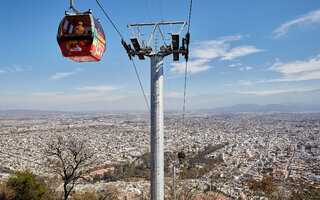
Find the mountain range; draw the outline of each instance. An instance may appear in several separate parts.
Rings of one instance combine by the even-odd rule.
[[[320,112],[320,106],[314,105],[297,105],[299,104],[294,105],[290,105],[272,104],[263,105],[251,104],[236,104],[236,105],[206,109],[201,109],[198,111],[203,112],[208,112],[223,113],[227,113],[248,112],[257,112],[261,113],[272,112],[286,113],[301,112]]]
[[[231,112],[305,112],[320,111],[320,89],[316,89],[318,90],[282,92],[275,91],[255,92],[211,93],[196,95],[187,94],[186,103],[186,111],[194,111]],[[42,112],[61,111],[72,112],[115,112],[113,111],[128,112],[136,111],[141,112],[147,112],[147,107],[145,102],[143,96],[128,96],[112,101],[103,100],[89,101],[75,101],[63,104],[60,102],[56,102],[52,99],[32,105],[21,103],[22,104],[7,102],[1,103],[1,97],[0,100],[0,113],[4,113],[4,111],[8,113],[20,113],[29,110],[28,113],[33,112],[41,113]],[[182,95],[177,95],[173,96],[165,95],[164,100],[164,110],[166,111],[181,112],[183,107],[183,99]],[[15,104],[20,105],[17,108]],[[148,96],[148,102],[150,97]],[[34,102],[37,102],[35,98]]]

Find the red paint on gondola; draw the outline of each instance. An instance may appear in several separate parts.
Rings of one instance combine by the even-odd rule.
[[[184,151],[179,151],[178,154],[178,158],[181,162],[184,158],[185,160],[186,155]]]
[[[63,55],[64,56],[76,62],[85,62],[96,61],[100,61],[104,53],[105,49],[105,45],[101,42],[95,42],[98,44],[94,44],[89,40],[73,40],[69,41],[61,41],[60,44],[60,48]]]

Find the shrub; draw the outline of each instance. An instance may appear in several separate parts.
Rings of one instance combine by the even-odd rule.
[[[39,200],[44,199],[44,195],[45,195],[47,191],[46,184],[42,181],[38,180],[36,176],[34,174],[27,170],[23,171],[18,171],[13,175],[6,181],[5,186],[6,187],[3,193],[5,193],[6,198],[4,199],[11,199],[13,196],[13,199],[18,200]]]

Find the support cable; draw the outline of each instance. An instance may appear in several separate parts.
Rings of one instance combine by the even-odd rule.
[[[190,29],[191,18],[192,8],[192,0],[190,0],[190,5],[189,14],[188,27],[188,33]]]
[[[131,60],[133,64],[135,71],[135,72],[137,76],[137,78],[139,82],[141,90],[144,96],[145,101],[147,105],[149,112],[151,112],[150,107],[147,100],[143,87],[138,73],[135,63],[133,59],[133,57]]]
[[[96,0],[97,3],[104,13],[115,29],[121,38],[123,39],[123,37],[113,22],[104,9],[101,5],[98,0]]]
[[[150,23],[152,22],[151,17],[150,11],[148,3],[148,0],[145,0],[145,2],[147,13],[149,17]]]
[[[114,28],[117,32],[121,38],[121,41],[128,53],[128,46],[127,46],[125,41],[122,35],[113,22],[104,9],[101,5],[98,0],[96,0],[97,3],[105,15],[113,26]],[[139,74],[136,68],[136,66],[134,62],[132,57],[130,55],[129,57],[133,64],[137,78],[143,94],[144,96],[145,101],[147,105],[147,106],[150,113],[150,108],[148,103],[147,100],[142,84],[140,78]]]
[[[188,62],[186,61],[185,69],[184,80],[184,94],[183,109],[183,115],[182,119],[183,123],[183,127],[185,124],[185,110],[186,100],[186,96],[187,80],[187,74]]]
[[[188,28],[186,36],[186,51],[187,51],[185,56],[186,62],[185,68],[184,81],[184,93],[183,110],[183,117],[182,115],[183,127],[185,124],[185,113],[186,97],[187,82],[187,78],[188,62],[189,50],[190,36],[190,32],[189,34],[191,20],[192,8],[192,0],[190,0],[189,16],[188,21]]]
[[[159,4],[159,7],[161,16],[162,22],[164,21],[162,7],[161,0],[158,0]]]

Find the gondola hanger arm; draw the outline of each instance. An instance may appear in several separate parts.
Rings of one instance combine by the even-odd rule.
[[[78,14],[79,14],[79,11],[74,7],[73,0],[70,0],[70,7],[72,10]]]

